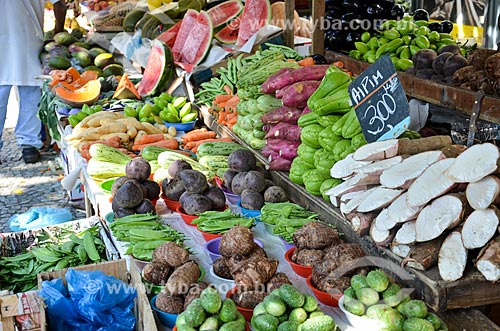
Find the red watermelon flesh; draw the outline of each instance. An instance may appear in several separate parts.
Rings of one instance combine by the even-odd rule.
[[[230,0],[222,3],[208,10],[207,12],[212,22],[213,27],[216,28],[221,26],[226,23],[230,23],[233,18],[237,17],[242,10],[243,9],[243,5],[240,0]]]
[[[210,47],[213,35],[213,30],[210,18],[206,12],[201,10],[200,14],[193,10],[188,10],[185,17],[183,18],[181,26],[174,44],[173,51],[174,60],[185,64],[196,65],[204,58]]]
[[[247,0],[245,4],[243,12],[241,17],[237,42],[238,45],[243,45],[261,28],[269,24],[271,17],[271,6],[269,0]]]
[[[182,20],[178,22],[166,31],[160,34],[156,39],[158,39],[163,42],[171,48],[173,48],[174,44],[182,22]]]
[[[232,44],[236,43],[238,35],[239,29],[239,17],[238,17],[229,24],[216,33],[214,36],[218,41],[224,44]]]
[[[138,91],[141,96],[145,96],[158,94],[165,89],[173,73],[173,65],[171,52],[169,47],[158,40],[153,40],[147,63],[141,80],[138,87]]]

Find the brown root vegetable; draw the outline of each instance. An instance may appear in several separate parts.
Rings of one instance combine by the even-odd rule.
[[[465,59],[462,55],[456,54],[455,55],[448,57],[445,62],[443,68],[443,73],[445,77],[452,76],[459,69],[468,65],[469,64],[466,58]]]
[[[495,53],[487,58],[485,62],[484,68],[488,77],[493,80],[496,80],[500,78],[500,53]]]
[[[352,262],[366,255],[359,245],[352,243],[341,243],[341,244],[334,246],[325,249],[325,256],[321,262],[314,265],[312,272],[312,280],[313,284],[318,284],[320,280],[333,272],[340,267],[347,267]]]
[[[395,235],[393,242],[393,244],[401,245],[402,244],[407,245],[414,244],[416,241],[416,221],[410,221],[403,223],[403,224],[398,230]]]
[[[432,67],[435,73],[444,75],[444,66],[448,58],[452,57],[455,54],[451,52],[441,52],[433,62]]]
[[[438,270],[442,279],[446,281],[455,281],[461,278],[466,266],[468,253],[466,248],[463,245],[461,234],[459,231],[454,231],[447,236],[440,248],[438,260]]]
[[[390,168],[383,171],[380,177],[380,181],[382,185],[388,188],[408,187],[415,179],[421,175],[428,166],[444,158],[444,154],[440,151],[429,151],[413,155],[407,158],[400,163]]]
[[[377,212],[372,212],[364,213],[358,212],[354,212],[345,216],[349,219],[351,223],[352,228],[355,232],[356,233],[361,236],[368,234],[369,232],[370,227],[374,219],[377,215]]]
[[[476,89],[476,85],[474,83],[467,81],[469,82],[465,82],[461,84],[460,85],[459,87],[463,89],[470,90],[471,90],[475,91]]]
[[[174,296],[167,294],[169,293],[161,292],[157,295],[155,303],[157,308],[162,311],[172,314],[180,314],[184,309],[184,299],[180,296]]]
[[[166,289],[169,293],[173,295],[177,295],[184,294],[188,292],[190,286],[197,281],[200,276],[200,269],[197,263],[193,261],[189,261],[175,269],[169,278],[166,284]]]
[[[168,279],[172,272],[172,267],[162,261],[154,261],[148,264],[143,268],[142,273],[144,279],[153,284],[158,285],[164,285]]]
[[[254,237],[252,232],[249,228],[241,226],[235,226],[225,233],[222,237],[220,241],[219,248],[219,252],[222,256],[229,257],[235,254],[247,255],[251,252],[254,247]]]
[[[437,53],[439,55],[445,52],[449,52],[453,54],[461,54],[461,47],[456,44],[449,44],[451,45],[446,45],[440,48]]]
[[[254,243],[252,251],[248,254],[233,254],[228,260],[228,267],[230,272],[232,273],[237,267],[240,263],[248,259],[250,259],[254,257],[267,257],[265,250],[261,247],[255,243]]]
[[[214,261],[212,265],[213,269],[213,272],[218,276],[227,279],[233,279],[232,275],[231,274],[228,262],[228,259],[222,256],[221,256]]]
[[[262,257],[254,257],[254,258],[246,260],[239,264],[233,274],[233,277],[237,286],[246,290],[251,290],[259,288],[268,282],[275,273],[278,265],[278,261]]]
[[[209,284],[205,282],[198,282],[200,283],[195,283],[190,286],[188,291],[185,296],[184,301],[184,310],[185,310],[193,300],[199,298],[203,290],[209,287]]]
[[[270,280],[268,281],[267,286],[267,292],[269,293],[276,289],[277,289],[282,286],[280,285],[287,284],[292,284],[290,280],[286,274],[282,272],[276,272]]]
[[[423,208],[419,214],[416,221],[416,239],[418,242],[429,241],[436,238],[442,234],[446,229],[450,229],[459,224],[463,217],[465,212],[465,200],[463,196],[448,194],[449,195],[442,196],[432,201],[432,203]]]
[[[293,254],[291,258],[294,262],[300,265],[307,266],[313,266],[317,263],[321,261],[323,258],[324,253],[322,250],[316,249],[296,249]]]
[[[470,249],[483,248],[497,232],[500,212],[495,206],[490,207],[492,208],[476,210],[469,215],[463,224],[461,233],[462,235],[462,240],[465,248]]]
[[[474,182],[478,181],[497,170],[497,162],[500,156],[500,152],[496,146],[490,143],[476,144],[468,148],[456,158],[454,163],[444,172],[445,176],[457,183]]]
[[[166,264],[174,268],[184,264],[188,261],[189,254],[188,250],[176,243],[167,241],[159,246],[153,251],[152,260],[154,262],[158,261]]]
[[[267,292],[259,290],[253,291],[237,291],[231,295],[231,299],[235,302],[237,306],[245,308],[252,309],[258,304],[263,301],[266,296],[267,296]]]
[[[454,187],[455,183],[447,177],[443,175],[444,171],[456,160],[453,158],[445,158],[434,163],[428,167],[423,172],[409,187],[407,193],[407,202],[408,206],[413,207],[424,205],[435,198],[444,194]]]
[[[461,84],[466,82],[469,81],[469,75],[473,74],[477,69],[474,66],[470,65],[471,66],[466,66],[457,70],[453,75],[453,80],[455,84]]]
[[[493,82],[493,88],[494,92],[498,95],[500,95],[500,79],[497,79],[497,80]]]
[[[469,73],[467,77],[468,77],[468,81],[469,81],[474,84],[478,84],[483,78],[487,78],[484,70],[474,70]]]
[[[421,49],[413,55],[412,59],[413,63],[413,65],[417,71],[420,70],[429,68],[432,69],[432,65],[433,61],[437,58],[437,54],[434,50],[428,49]]]
[[[350,277],[338,277],[335,275],[327,275],[326,277],[322,278],[318,284],[316,285],[319,290],[333,294],[342,294],[350,285]]]
[[[417,70],[415,75],[417,78],[429,80],[436,74],[432,68],[425,68],[423,69]]]
[[[497,51],[492,49],[482,48],[477,48],[470,54],[469,54],[467,58],[470,64],[477,70],[481,70],[484,68],[486,61],[489,56],[494,55]]]
[[[293,241],[296,247],[300,249],[321,249],[331,245],[335,242],[340,242],[340,239],[338,231],[325,223],[319,222],[309,222],[296,231],[293,235]]]
[[[419,270],[423,271],[427,270],[435,265],[438,261],[438,257],[440,248],[443,242],[444,237],[439,237],[427,242],[419,243],[411,246],[409,253],[401,263],[403,267],[404,266],[410,267]]]
[[[379,230],[375,225],[373,223],[370,229],[370,236],[377,245],[382,247],[387,246],[389,245],[394,237],[395,233],[395,229],[387,230]]]
[[[459,155],[464,151],[466,150],[466,146],[462,145],[455,144],[451,145],[450,145],[439,150],[441,150],[442,151],[446,158],[455,158]]]
[[[387,206],[397,198],[403,191],[399,189],[394,188],[390,188],[379,186],[375,189],[368,195],[365,198],[359,205],[357,208],[357,212],[369,212],[377,210],[383,208]]]
[[[484,209],[488,208],[492,204],[498,202],[500,194],[500,180],[498,177],[489,175],[478,181],[468,184],[465,192],[466,194],[467,200],[471,207],[475,209]]]
[[[485,94],[494,94],[495,92],[493,85],[489,79],[490,78],[484,77],[476,84],[476,87],[478,89],[476,90],[485,92]]]
[[[476,261],[476,267],[483,275],[487,280],[495,282],[500,279],[500,235],[491,240],[488,245],[483,248],[480,252]]]

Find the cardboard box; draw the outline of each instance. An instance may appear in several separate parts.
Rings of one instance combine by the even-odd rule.
[[[41,331],[40,310],[40,299],[38,295],[38,291],[30,291],[28,292],[20,293],[13,295],[4,296],[0,298],[1,303],[0,304],[1,319],[0,328],[1,331]]]
[[[108,275],[113,276],[127,283],[137,290],[137,296],[135,300],[134,312],[136,319],[136,331],[158,331],[154,317],[146,292],[145,288],[140,275],[136,268],[131,268],[128,271],[127,262],[125,259],[118,260],[73,268],[77,270],[101,270]],[[40,273],[38,276],[38,287],[41,288],[41,285],[44,280],[51,280],[57,278],[62,278],[64,282],[67,269],[63,269],[45,273]],[[42,303],[40,307],[41,331],[45,331],[49,330],[47,325],[44,306]]]

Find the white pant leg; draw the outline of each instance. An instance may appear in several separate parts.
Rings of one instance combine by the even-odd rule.
[[[39,149],[43,144],[41,140],[41,122],[37,115],[38,113],[38,107],[41,97],[41,90],[39,86],[18,86],[18,90],[20,103],[19,115],[15,131],[18,146],[27,145],[35,147]]]
[[[11,88],[11,85],[0,85],[0,150],[2,147],[3,143],[1,139],[6,119],[8,102]]]

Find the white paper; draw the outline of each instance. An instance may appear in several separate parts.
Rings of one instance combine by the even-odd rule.
[[[410,119],[410,123],[408,129],[411,130],[418,131],[425,126],[428,117],[429,111],[429,104],[423,101],[416,99],[412,99],[409,103]]]

